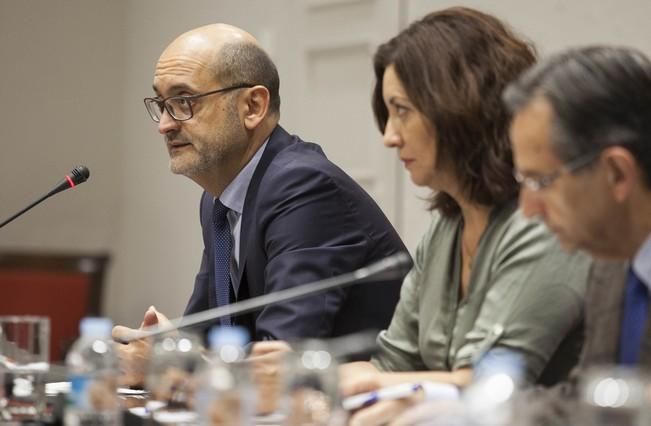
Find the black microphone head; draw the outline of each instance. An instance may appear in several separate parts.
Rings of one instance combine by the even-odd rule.
[[[56,186],[47,194],[48,197],[58,193],[76,186],[81,183],[85,182],[89,177],[90,173],[88,167],[81,165],[74,168],[71,172],[58,182]]]
[[[76,185],[84,182],[89,178],[90,174],[89,170],[86,166],[80,165],[79,165],[72,170],[69,176],[74,183]]]

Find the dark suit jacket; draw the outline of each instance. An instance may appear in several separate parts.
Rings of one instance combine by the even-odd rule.
[[[585,340],[579,362],[568,381],[549,389],[534,389],[523,394],[521,408],[526,411],[522,415],[533,419],[532,425],[567,425],[574,424],[572,418],[575,413],[580,381],[590,367],[613,365],[617,364],[627,269],[628,263],[599,261],[594,263],[589,282],[585,310]],[[651,329],[648,319],[644,336],[638,369],[651,372]]]
[[[328,160],[318,145],[304,142],[278,126],[272,133],[251,180],[244,204],[241,227],[239,267],[240,282],[237,294],[232,294],[238,301],[349,272],[397,252],[406,250],[398,235],[377,205],[364,190],[340,169]],[[390,282],[362,284],[270,306],[259,311],[234,318],[235,323],[247,326],[253,340],[337,336],[369,328],[382,329],[388,326],[398,299],[402,279],[395,279]],[[213,264],[212,195],[203,193],[200,212],[204,246],[202,262],[185,314],[190,314],[216,306]]]

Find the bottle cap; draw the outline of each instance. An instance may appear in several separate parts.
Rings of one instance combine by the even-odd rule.
[[[110,338],[111,334],[112,326],[112,322],[109,318],[101,317],[86,317],[81,320],[80,325],[80,332],[81,336],[87,337],[91,337]]]
[[[519,383],[524,379],[525,365],[523,354],[504,348],[494,348],[490,350],[475,364],[473,374],[475,382],[498,374],[504,374],[513,379],[515,383]]]
[[[243,347],[249,342],[249,334],[246,328],[238,326],[220,326],[214,328],[211,330],[208,338],[211,349],[215,350],[216,349],[228,345],[230,346]]]

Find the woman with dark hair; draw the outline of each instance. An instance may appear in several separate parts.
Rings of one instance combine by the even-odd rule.
[[[376,83],[373,95],[373,109],[386,147],[395,148],[415,184],[432,188],[432,223],[417,248],[414,267],[405,279],[400,300],[389,328],[378,335],[379,351],[372,361],[341,366],[342,389],[346,396],[398,383],[432,381],[464,386],[473,379],[473,363],[488,351],[499,348],[520,354],[523,360],[524,379],[528,382],[551,383],[565,375],[576,360],[580,346],[579,330],[583,298],[590,262],[586,256],[563,254],[554,237],[542,224],[526,220],[517,209],[518,184],[513,177],[513,165],[508,134],[509,114],[501,102],[501,94],[506,85],[536,61],[532,47],[512,34],[497,18],[468,8],[452,8],[427,15],[378,48],[374,58]],[[379,403],[360,411],[354,419],[379,417],[385,422],[387,410],[402,403]]]

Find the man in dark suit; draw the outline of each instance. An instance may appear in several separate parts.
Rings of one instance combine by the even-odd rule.
[[[318,145],[301,141],[298,137],[290,135],[278,125],[271,134],[250,182],[242,212],[238,273],[231,286],[235,300],[241,300],[347,272],[405,249],[383,214],[369,196],[342,171],[327,159]],[[254,340],[295,339],[301,337],[320,337],[339,336],[389,323],[399,294],[399,280],[379,288],[369,284],[336,290],[268,307],[256,313],[233,318],[234,323],[248,327]],[[201,269],[196,279],[194,292],[184,313],[190,314],[216,306],[214,271],[211,260],[215,251],[211,215],[213,208],[212,194],[204,192],[201,203],[201,220],[205,248]]]
[[[571,381],[553,389],[526,396],[529,401],[536,401],[527,410],[537,418],[538,424],[567,424],[573,411],[578,393],[577,383],[589,367],[606,364],[632,367],[648,372],[651,368],[651,328],[649,324],[649,290],[651,286],[651,61],[641,53],[632,49],[597,46],[571,50],[552,57],[527,72],[506,90],[504,99],[514,112],[511,134],[517,178],[522,185],[520,203],[525,215],[541,218],[558,237],[566,249],[584,249],[596,257],[610,260],[595,266],[586,299],[586,340],[580,362]]]
[[[235,27],[219,24],[198,28],[180,36],[168,46],[158,61],[153,84],[156,97],[144,99],[148,111],[166,141],[172,172],[189,177],[205,189],[199,205],[204,244],[203,256],[193,293],[184,313],[189,314],[351,271],[406,249],[397,234],[374,201],[346,174],[327,159],[319,146],[290,135],[279,125],[279,80],[275,66],[251,35]],[[336,290],[267,307],[256,313],[219,320],[222,325],[238,324],[246,326],[254,340],[266,340],[337,336],[368,328],[382,329],[388,325],[399,296],[401,282],[399,278],[379,287],[371,284]],[[119,354],[128,365],[146,356],[146,342],[136,341],[120,348]],[[145,315],[142,326],[148,326],[167,319],[151,307]],[[114,339],[120,340],[133,334],[134,330],[119,326],[114,329]],[[133,379],[125,378],[125,384],[142,379],[135,373]]]

